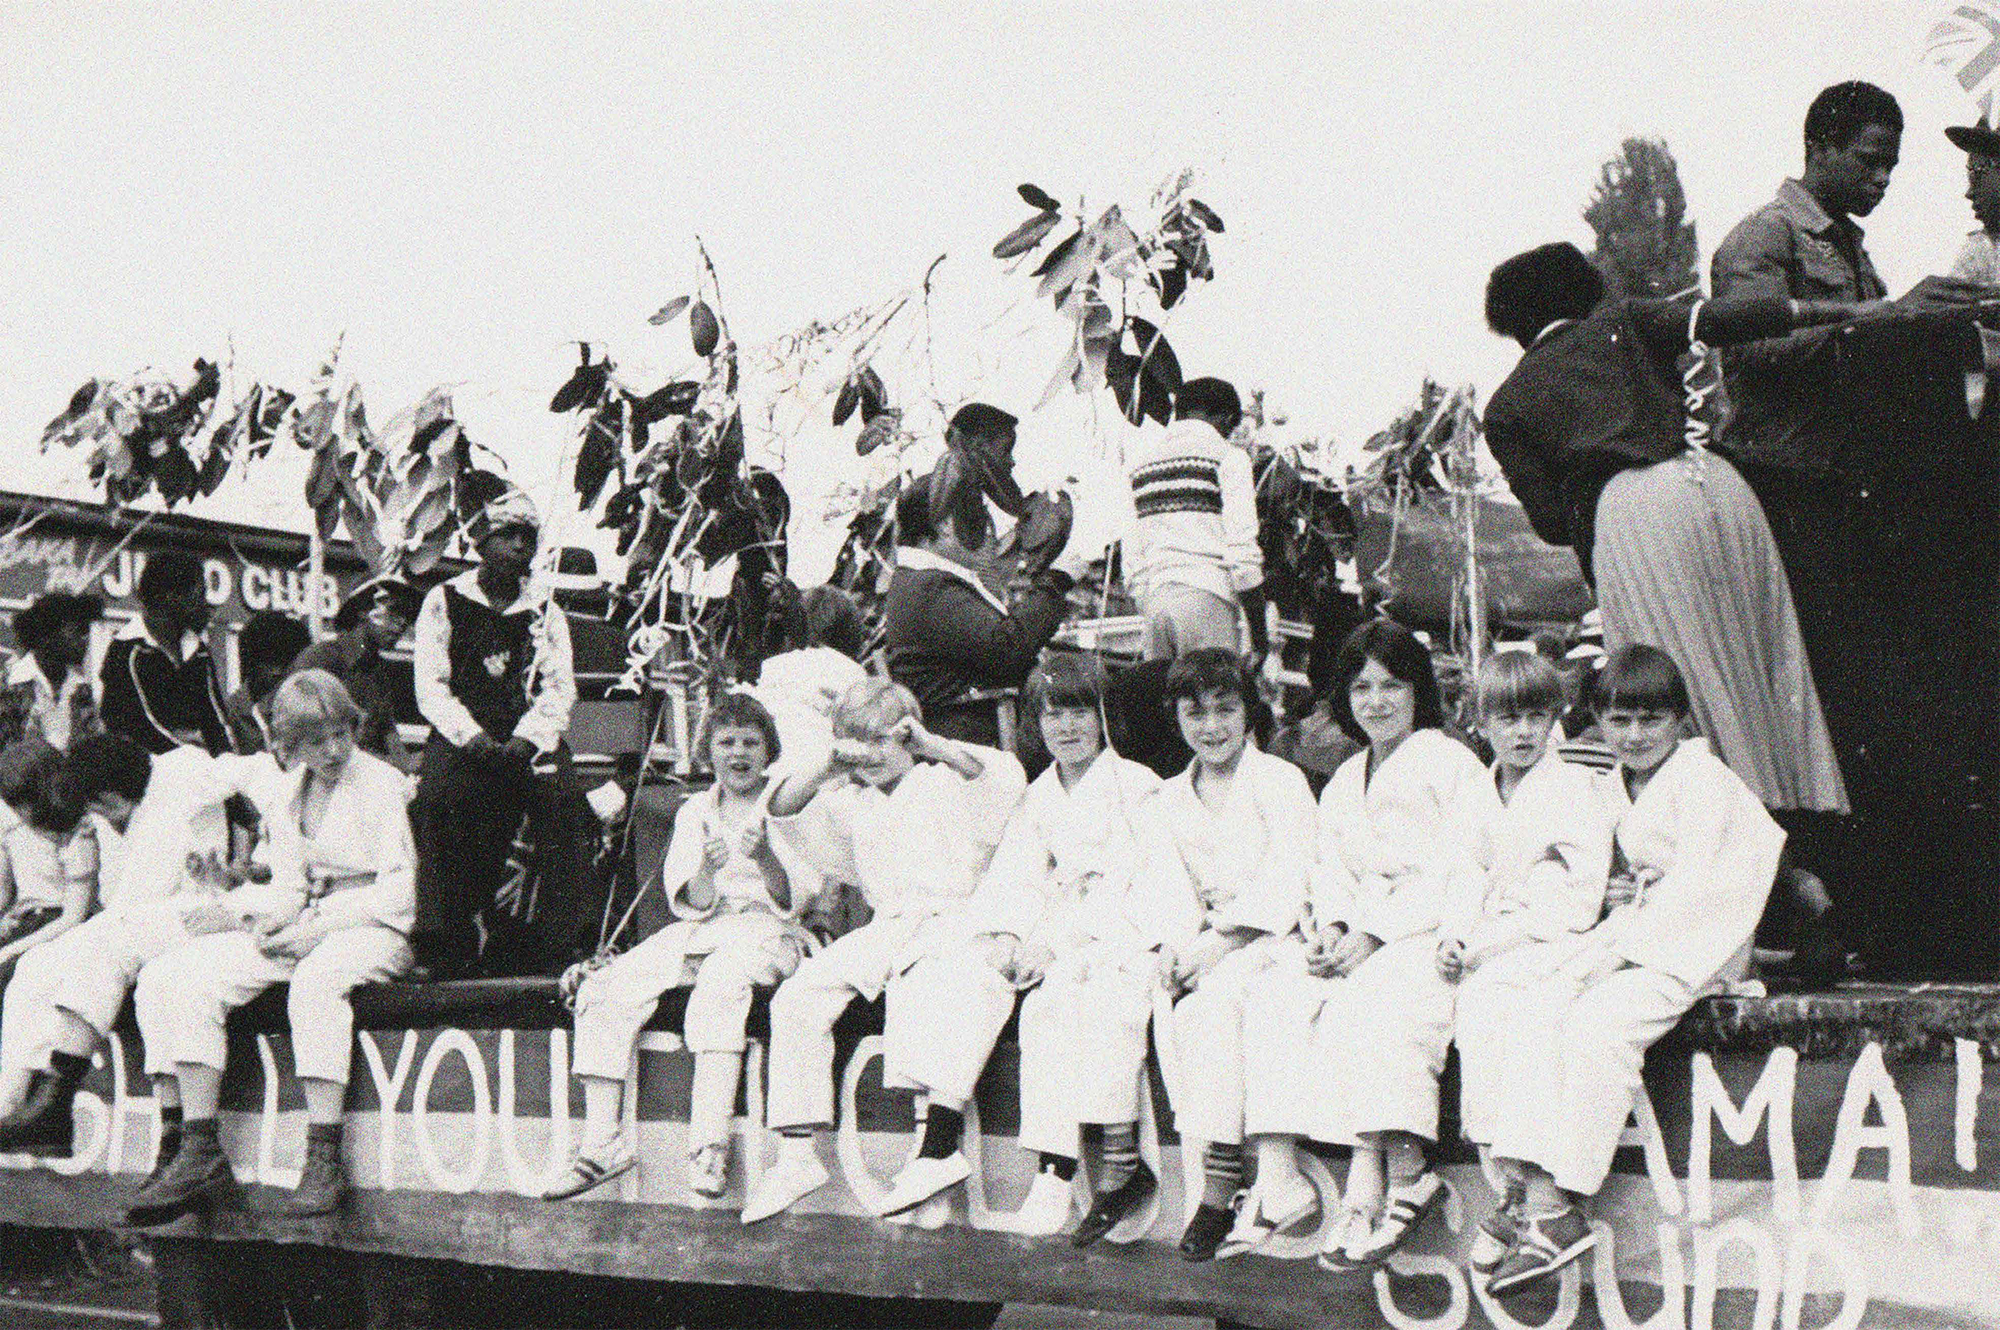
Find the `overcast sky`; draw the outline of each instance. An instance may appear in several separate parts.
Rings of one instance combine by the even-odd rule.
[[[61,486],[75,462],[35,454],[40,427],[83,379],[236,351],[240,373],[304,383],[338,332],[378,421],[440,381],[464,381],[463,414],[545,496],[575,422],[544,410],[586,337],[645,378],[685,361],[685,329],[649,329],[645,316],[693,281],[697,231],[713,251],[736,336],[751,345],[906,288],[942,252],[935,368],[943,397],[981,396],[1026,414],[1052,371],[1053,315],[987,252],[1025,213],[1012,187],[1031,179],[1063,198],[1141,205],[1161,178],[1190,165],[1229,229],[1215,244],[1216,280],[1189,295],[1169,331],[1186,367],[1267,388],[1297,431],[1355,442],[1386,423],[1426,374],[1491,390],[1512,360],[1479,319],[1484,274],[1505,255],[1549,238],[1589,239],[1579,214],[1598,167],[1628,134],[1665,137],[1678,158],[1704,252],[1800,165],[1799,121],[1818,87],[1858,76],[1890,88],[1910,119],[1901,168],[1867,236],[1893,290],[1945,266],[1972,222],[1963,198],[1963,158],[1938,131],[1972,116],[1956,84],[1920,58],[1939,3],[1457,3],[1262,5],[387,5],[177,6],[173,13],[18,1],[0,12],[0,163],[0,452],[8,488]],[[801,493],[857,473],[846,433],[783,425]],[[1071,401],[1024,425],[1027,450],[1060,457],[1118,444]],[[297,481],[280,466],[225,506],[253,519],[279,520]],[[915,359],[885,363],[893,397],[917,393]]]

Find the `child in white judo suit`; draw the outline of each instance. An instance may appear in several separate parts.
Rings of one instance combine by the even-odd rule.
[[[700,745],[716,783],[680,805],[662,867],[661,884],[678,919],[603,967],[579,973],[572,1072],[584,1083],[585,1121],[579,1149],[567,1175],[544,1198],[565,1200],[633,1169],[637,1157],[618,1131],[625,1077],[640,1032],[668,990],[689,986],[682,1038],[694,1058],[688,1136],[690,1188],[714,1198],[726,1190],[730,1126],[747,1044],[745,1028],[756,988],[775,986],[795,971],[811,940],[800,918],[821,890],[821,877],[786,840],[768,834],[769,765],[780,755],[780,736],[772,715],[748,693],[734,692],[717,697],[704,719]]]
[[[1184,738],[1195,754],[1188,769],[1165,783],[1160,794],[1162,816],[1203,906],[1200,931],[1186,946],[1162,951],[1162,976],[1176,995],[1170,1032],[1154,1031],[1179,1132],[1205,1143],[1203,1194],[1178,1248],[1188,1261],[1211,1260],[1231,1226],[1233,1202],[1241,1185],[1245,1111],[1245,1040],[1260,1017],[1247,1007],[1246,990],[1302,916],[1313,849],[1313,802],[1302,771],[1251,743],[1250,723],[1263,706],[1246,662],[1222,649],[1204,648],[1183,653],[1170,667],[1165,686]]]
[[[97,839],[74,790],[57,781],[62,755],[36,732],[0,751],[0,831],[0,985],[5,985],[20,955],[69,931],[88,917],[96,903],[99,867]]]
[[[885,1082],[896,1084],[925,1036],[925,1017],[897,1000],[898,980],[929,953],[963,939],[959,908],[973,894],[1027,782],[1018,761],[1005,752],[938,738],[923,728],[921,708],[907,688],[888,680],[871,679],[848,690],[835,710],[833,749],[816,769],[785,775],[771,795],[769,813],[779,836],[790,836],[828,878],[859,886],[874,918],[803,962],[772,999],[767,1121],[782,1136],[773,1166],[751,1190],[740,1217],[748,1225],[788,1208],[830,1179],[817,1153],[817,1135],[833,1123],[834,1024],[851,1001],[888,993],[885,1029]]]
[[[1546,1278],[1590,1250],[1596,1239],[1581,1205],[1601,1189],[1640,1085],[1644,1054],[1697,1001],[1743,975],[1784,842],[1784,835],[1748,786],[1715,756],[1704,739],[1683,737],[1690,712],[1685,683],[1670,658],[1653,647],[1629,646],[1613,655],[1594,684],[1594,706],[1619,763],[1598,784],[1615,824],[1619,862],[1606,899],[1616,903],[1602,923],[1574,940],[1540,945],[1566,949],[1549,978],[1527,995],[1507,1029],[1503,1057],[1518,1078],[1493,1129],[1492,1150],[1499,1159],[1517,1161],[1527,1187],[1526,1211],[1512,1248],[1486,1285],[1497,1296]]]
[[[1368,748],[1343,763],[1322,793],[1318,814],[1319,845],[1306,953],[1271,968],[1252,990],[1246,1068],[1246,1125],[1257,1138],[1257,1182],[1239,1214],[1231,1248],[1248,1250],[1311,1212],[1314,1197],[1296,1162],[1299,1136],[1353,1147],[1341,1216],[1321,1253],[1322,1265],[1347,1271],[1379,1263],[1406,1241],[1441,1192],[1442,1182],[1428,1166],[1424,1146],[1437,1138],[1438,1082],[1450,1042],[1453,993],[1436,970],[1437,933],[1454,902],[1477,894],[1483,882],[1477,831],[1487,773],[1467,747],[1443,733],[1440,694],[1427,649],[1405,629],[1384,618],[1356,628],[1336,654],[1331,700],[1337,720]]]
[[[768,709],[775,723],[788,766],[803,769],[823,759],[832,737],[830,716],[841,695],[869,676],[860,661],[865,649],[867,629],[854,599],[837,587],[821,585],[805,590],[787,616],[791,648],[763,660],[752,695]]]
[[[1158,812],[1159,776],[1106,746],[1102,671],[1089,658],[1055,654],[1031,674],[1024,691],[1026,731],[1042,741],[1052,764],[1029,786],[965,915],[966,943],[919,961],[900,982],[894,1000],[930,1017],[932,1027],[901,1070],[927,1094],[929,1105],[920,1153],[897,1178],[881,1208],[886,1215],[908,1210],[969,1175],[971,1165],[958,1145],[965,1107],[1020,992],[1019,1145],[1041,1156],[1028,1198],[1009,1226],[1019,1233],[1054,1235],[1069,1219],[1083,1123],[1101,1127],[1105,1162],[1094,1182],[1106,1202],[1079,1233],[1079,1246],[1093,1239],[1151,1194],[1156,1180],[1136,1152],[1139,1097],[1161,949],[1183,947],[1194,938],[1202,910]]]
[[[342,1145],[344,1100],[352,1061],[354,1017],[349,995],[360,985],[394,979],[413,964],[408,938],[414,915],[415,848],[407,812],[410,784],[400,770],[355,745],[363,714],[337,677],[311,668],[280,683],[270,702],[270,744],[287,768],[266,819],[271,880],[231,892],[232,925],[192,938],[149,961],[139,973],[134,998],[149,1073],[163,1102],[180,1102],[183,1120],[179,1149],[131,1200],[128,1216],[137,1225],[161,1223],[232,1190],[233,1178],[217,1137],[217,1109],[226,1057],[226,1015],[274,984],[286,982],[293,1061],[308,1115],[306,1157],[298,1186],[274,1208],[298,1216],[332,1213],[347,1188]]]
[[[284,774],[269,754],[241,757],[182,746],[154,756],[122,736],[94,735],[77,742],[65,756],[62,775],[110,829],[122,833],[114,872],[100,876],[101,911],[81,924],[21,957],[0,1005],[0,1106],[9,1110],[0,1123],[0,1149],[65,1154],[71,1149],[73,1094],[89,1068],[90,1055],[110,1030],[144,964],[204,933],[238,927],[266,903],[262,892],[208,874],[190,871],[193,865],[216,863],[229,852],[224,802],[235,793],[249,797],[266,823],[278,813]],[[178,1102],[164,1114],[166,1143],[179,1137]]]
[[[1563,761],[1550,739],[1564,707],[1564,683],[1552,664],[1530,651],[1501,651],[1487,657],[1474,684],[1480,729],[1494,752],[1491,801],[1485,812],[1486,887],[1474,913],[1442,931],[1436,954],[1441,976],[1458,985],[1454,1036],[1459,1055],[1461,1131],[1498,1175],[1503,1201],[1476,1232],[1469,1263],[1482,1276],[1490,1273],[1511,1246],[1525,1201],[1525,1180],[1515,1162],[1493,1159],[1490,1147],[1516,1088],[1506,1058],[1508,1030],[1520,1013],[1524,992],[1544,980],[1558,950],[1535,945],[1573,936],[1594,927],[1602,913],[1613,831],[1598,796],[1595,772]]]

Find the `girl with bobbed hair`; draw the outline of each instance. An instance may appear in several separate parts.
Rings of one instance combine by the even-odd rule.
[[[1492,270],[1484,304],[1489,327],[1523,347],[1521,362],[1487,402],[1486,439],[1538,536],[1573,549],[1597,593],[1608,651],[1636,642],[1658,644],[1687,670],[1694,720],[1770,809],[1846,812],[1847,795],[1802,640],[1787,577],[1762,506],[1731,460],[1706,447],[1706,425],[1687,416],[1678,361],[1696,341],[1719,346],[1762,339],[1851,317],[1858,307],[1841,302],[1743,296],[1705,301],[1694,292],[1669,299],[1608,299],[1603,278],[1575,245],[1556,242],[1516,255]]]
[[[1305,917],[1281,963],[1268,967],[1247,992],[1245,1033],[1245,1130],[1257,1149],[1257,1182],[1240,1208],[1230,1246],[1249,1251],[1316,1211],[1321,1203],[1297,1164],[1301,1138],[1353,1146],[1343,1206],[1319,1259],[1330,1269],[1350,1271],[1377,1266],[1407,1241],[1444,1189],[1425,1152],[1438,1138],[1438,1081],[1451,1039],[1454,993],[1435,963],[1441,928],[1460,901],[1478,899],[1483,883],[1479,830],[1492,792],[1488,773],[1467,746],[1443,733],[1439,690],[1428,652],[1410,631],[1385,618],[1355,628],[1336,655],[1334,709],[1343,726],[1368,745],[1338,769],[1319,798],[1318,855]]]

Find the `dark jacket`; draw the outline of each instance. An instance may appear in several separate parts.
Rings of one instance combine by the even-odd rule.
[[[233,746],[211,658],[205,644],[193,648],[178,663],[147,636],[114,639],[107,650],[100,671],[102,719],[107,732],[124,735],[155,755],[184,744],[199,745],[215,755],[230,752]]]
[[[927,728],[943,737],[994,746],[999,740],[993,701],[967,698],[968,692],[1019,687],[1033,667],[1039,654],[1065,618],[1069,577],[1049,569],[1003,613],[967,580],[972,577],[934,566],[905,566],[900,557],[887,594],[885,610],[886,652],[890,675],[919,697]]]
[[[1514,371],[1490,397],[1484,419],[1487,442],[1537,534],[1548,543],[1572,547],[1589,575],[1597,500],[1605,485],[1619,471],[1670,459],[1686,449],[1684,400],[1677,360],[1687,351],[1692,296],[1671,300],[1607,300],[1586,318],[1553,328],[1528,348]],[[1717,344],[1767,336],[1791,326],[1787,299],[1711,301],[1704,306],[1699,331],[1703,339]]]

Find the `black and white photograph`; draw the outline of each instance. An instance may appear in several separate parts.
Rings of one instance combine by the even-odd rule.
[[[2000,1330],[2000,0],[1037,0],[997,7],[925,0],[10,2],[0,7],[0,1324],[121,1330],[869,1327],[974,1330]]]

